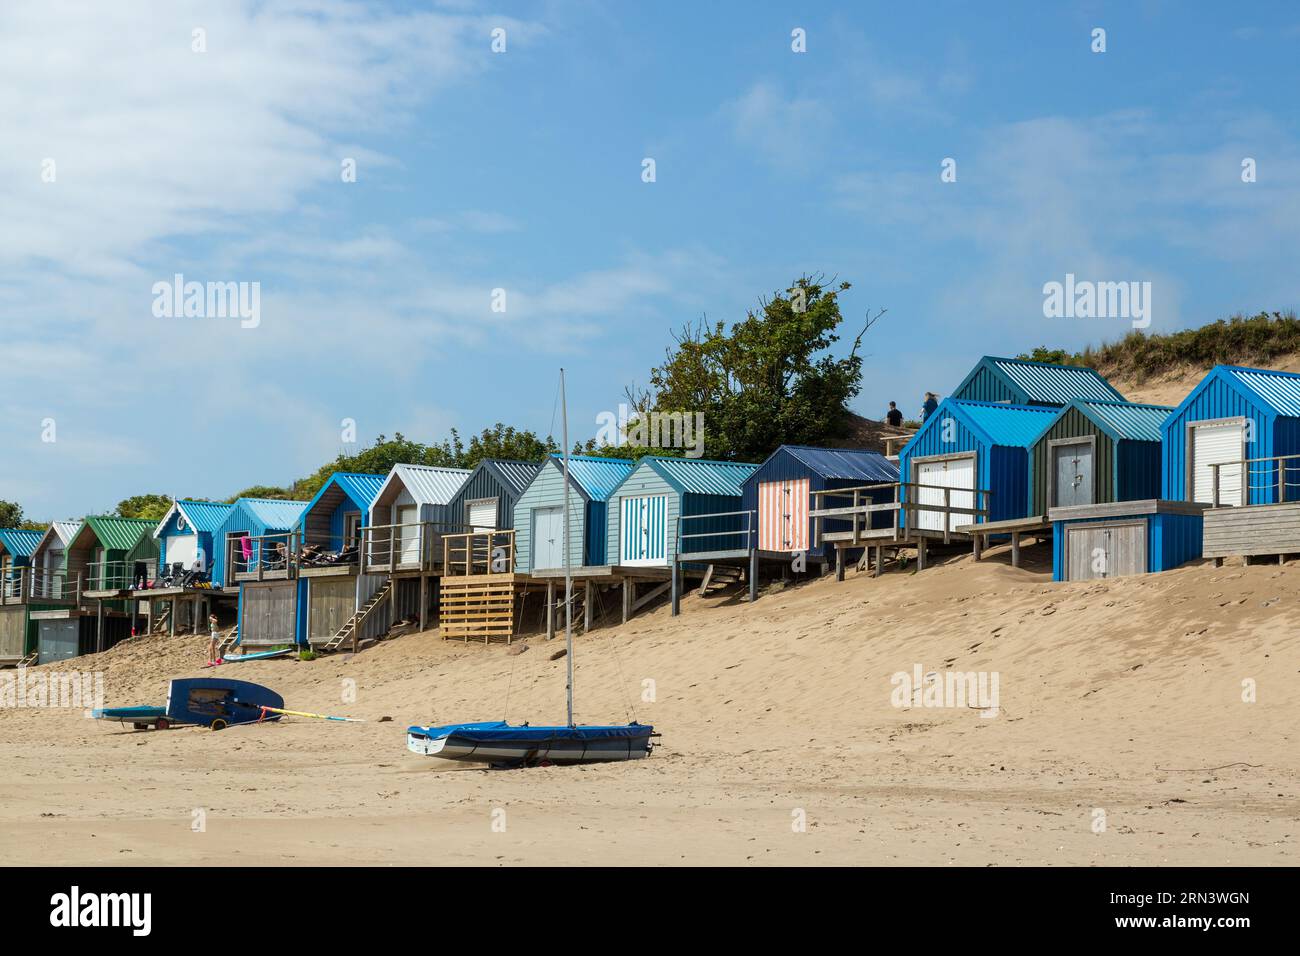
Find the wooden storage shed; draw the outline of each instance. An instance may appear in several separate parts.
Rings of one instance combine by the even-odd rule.
[[[1152,499],[1143,501],[1125,501],[1050,509],[1048,516],[1053,525],[1053,581],[1082,581],[1170,570],[1202,556],[1203,517],[1207,507],[1194,503]]]
[[[1049,508],[1092,505],[1118,501],[1156,499],[1160,494],[1161,452],[1161,425],[1173,409],[1167,406],[1076,399],[1064,406],[1029,449],[1032,474],[1032,514],[1045,515]]]

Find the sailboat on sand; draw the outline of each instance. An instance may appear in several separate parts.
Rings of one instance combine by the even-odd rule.
[[[563,372],[561,368],[560,387],[561,393],[564,491],[563,540],[565,579],[565,612],[567,725],[560,726],[511,725],[504,721],[465,723],[426,727],[412,726],[408,728],[408,749],[419,754],[457,760],[506,765],[530,765],[540,763],[576,763],[638,759],[648,756],[652,748],[653,726],[633,722],[626,725],[576,725],[573,718],[573,672],[572,608],[573,590],[569,530],[569,449]]]

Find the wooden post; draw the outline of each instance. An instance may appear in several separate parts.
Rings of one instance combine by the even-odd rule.
[[[546,640],[552,640],[555,635],[555,610],[554,606],[555,596],[555,586],[554,579],[552,578],[547,580],[546,591],[546,609],[545,613],[546,621]]]
[[[681,612],[681,564],[677,563],[677,558],[672,558],[672,617],[677,617]]]
[[[146,606],[146,634],[151,634],[153,626],[153,613],[154,603],[151,599],[145,602]]]
[[[982,554],[982,538],[979,532],[977,531],[972,535],[973,543],[973,550],[974,560],[977,562],[981,560]]]
[[[1216,464],[1211,464],[1212,478],[1212,507],[1218,508],[1219,504],[1219,466]]]
[[[419,622],[420,631],[424,632],[427,628],[428,588],[428,576],[422,572],[420,576],[420,599]]]
[[[755,601],[757,597],[758,575],[758,550],[755,548],[750,551],[748,591],[748,599],[751,603]]]
[[[880,577],[883,571],[883,559],[884,545],[876,545],[875,552],[874,577]]]
[[[923,535],[918,538],[918,571],[925,571],[926,557],[926,548],[927,538]]]
[[[853,504],[854,512],[852,516],[853,542],[856,546],[860,541],[859,519],[862,517],[856,510],[859,506],[859,502],[860,494],[858,488],[853,491]]]
[[[174,598],[167,603],[170,610],[169,617],[169,637],[175,637],[176,631],[176,619],[178,615],[178,609],[177,602]]]
[[[584,583],[584,616],[583,621],[584,633],[590,632],[592,623],[592,598],[593,586],[590,577]]]
[[[1012,548],[1011,555],[1012,566],[1016,568],[1020,568],[1020,538],[1021,534],[1018,530],[1011,533],[1011,544]]]
[[[842,582],[845,577],[845,559],[843,546],[837,544],[835,548],[835,573],[837,582]]]
[[[631,608],[634,597],[635,585],[632,579],[628,577],[624,577],[623,581],[622,598],[622,623],[626,624],[630,618],[631,614]]]
[[[98,652],[103,652],[104,648],[104,611],[102,599],[97,598],[97,628],[96,647]]]
[[[1284,503],[1286,495],[1285,464],[1285,459],[1281,457],[1278,461],[1278,503]],[[1243,483],[1248,480],[1248,476],[1243,473]],[[1249,470],[1243,465],[1243,472]]]

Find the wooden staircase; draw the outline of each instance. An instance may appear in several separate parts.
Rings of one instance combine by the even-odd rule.
[[[707,595],[712,587],[722,587],[741,582],[744,576],[742,570],[738,568],[724,565],[716,565],[710,564],[707,568],[703,579],[697,592],[698,596],[703,597]]]
[[[357,631],[366,620],[370,614],[391,597],[395,579],[389,578],[383,585],[335,634],[322,648],[327,651],[335,651],[349,640],[354,638]]]
[[[39,658],[39,651],[34,651],[22,658],[17,666],[24,668],[34,666]]]
[[[154,622],[151,632],[153,634],[160,634],[166,631],[174,609],[174,602],[169,602],[166,607]]]
[[[217,649],[216,656],[219,660],[224,657],[226,653],[238,643],[239,633],[238,625],[237,624],[219,641]]]

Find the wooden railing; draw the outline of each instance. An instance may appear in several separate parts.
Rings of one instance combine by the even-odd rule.
[[[331,568],[348,569],[355,565],[360,565],[363,539],[361,535],[351,536],[326,536],[323,542],[307,540],[309,536],[304,532],[296,537],[294,551],[295,565],[299,570],[315,568]],[[333,547],[337,541],[339,548]]]
[[[79,605],[83,586],[83,577],[81,573],[69,574],[65,571],[53,571],[29,567],[20,568],[21,574],[21,594],[26,595],[32,602],[51,601],[64,602]],[[8,588],[6,588],[4,603],[24,603],[20,600],[12,600]]]
[[[814,501],[821,506],[810,509],[809,514],[814,520],[813,547],[821,545],[826,518],[850,521],[850,543],[860,544],[870,528],[870,516],[879,512],[892,513],[891,527],[899,529],[901,538],[909,538],[918,528],[915,517],[922,512],[943,514],[942,527],[944,543],[949,543],[954,523],[951,515],[971,516],[972,520],[960,523],[966,524],[986,520],[991,512],[989,505],[993,492],[988,489],[966,489],[909,482],[878,482],[845,488],[815,490],[810,493]],[[914,500],[922,490],[943,492],[943,504],[924,503]],[[953,493],[971,497],[970,505],[952,505]],[[887,490],[891,492],[893,500],[877,502],[874,496]],[[829,506],[827,499],[848,500],[850,504]],[[903,489],[908,491],[908,500],[903,500]]]
[[[443,554],[442,559],[443,573],[446,577],[513,573],[515,564],[515,532],[511,530],[491,530],[449,534],[442,535]]]
[[[1300,488],[1300,481],[1288,481],[1289,473],[1293,476],[1300,476],[1300,455],[1287,455],[1245,459],[1209,464],[1211,471],[1211,506],[1215,508],[1240,506],[1250,504],[1250,491],[1276,492],[1275,503],[1285,503],[1287,499],[1287,488]],[[1235,477],[1239,486],[1234,501],[1225,500],[1222,493],[1223,477],[1221,469],[1237,469]],[[1292,495],[1292,500],[1300,500],[1300,495]],[[1187,498],[1194,499],[1194,488]]]
[[[298,534],[292,531],[256,536],[227,535],[226,582],[237,580],[264,580],[268,575],[274,579],[296,577],[300,544]]]
[[[447,535],[464,533],[468,530],[465,525],[434,522],[420,522],[368,526],[362,529],[362,573],[418,570],[423,572],[434,571],[444,558],[443,538]]]
[[[87,562],[85,574],[85,589],[91,591],[115,591],[132,589],[136,583],[133,577],[134,568],[139,562],[116,560],[116,561]]]

